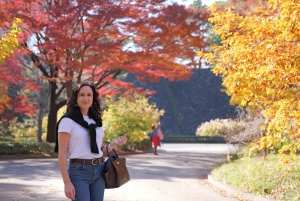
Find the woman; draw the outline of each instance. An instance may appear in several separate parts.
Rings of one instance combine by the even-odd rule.
[[[64,188],[66,197],[72,200],[81,201],[102,201],[104,197],[105,182],[102,176],[102,172],[104,165],[104,160],[103,155],[107,154],[105,146],[102,146],[102,141],[104,134],[101,117],[102,113],[100,106],[99,95],[94,86],[86,82],[78,85],[74,88],[67,104],[67,112],[59,121],[57,125],[57,134],[56,151],[58,151],[58,158],[59,166],[65,187]],[[110,152],[115,146],[125,144],[127,140],[126,135],[124,135],[111,142],[107,147]],[[70,159],[69,166],[66,159]]]
[[[156,127],[153,123],[151,126],[152,130],[153,130],[151,135],[152,145],[154,148],[154,155],[158,155],[157,150],[157,146],[159,146],[159,138],[158,127]]]

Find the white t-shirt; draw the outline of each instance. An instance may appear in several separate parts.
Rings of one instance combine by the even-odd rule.
[[[69,145],[68,144],[67,157],[70,159],[76,158],[83,159],[88,159],[99,158],[103,156],[103,152],[100,150],[102,145],[102,140],[104,136],[104,132],[102,127],[97,127],[96,130],[96,140],[99,151],[99,154],[93,153],[91,152],[90,141],[90,137],[89,130],[83,127],[71,119],[69,118],[63,118],[60,122],[58,126],[58,133],[61,132],[66,132],[70,134]],[[95,123],[95,121],[87,116],[82,115],[84,119],[88,124]]]

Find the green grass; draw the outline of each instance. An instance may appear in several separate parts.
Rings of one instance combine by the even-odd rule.
[[[293,161],[288,165],[278,166],[279,160],[277,155],[270,155],[264,158],[263,157],[253,158],[242,158],[234,161],[230,163],[225,163],[221,165],[215,166],[212,172],[212,175],[215,180],[220,181],[229,185],[244,192],[247,192],[282,201],[300,201],[300,157]]]

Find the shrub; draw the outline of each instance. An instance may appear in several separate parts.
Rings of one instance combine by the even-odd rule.
[[[159,110],[154,103],[150,104],[148,101],[149,99],[142,95],[135,94],[130,96],[115,98],[111,97],[106,99],[107,108],[104,112],[103,117],[103,126],[105,130],[105,135],[104,140],[110,142],[121,135],[126,134],[129,142],[125,144],[130,149],[144,149],[140,146],[145,143],[141,143],[146,139],[149,139],[147,133],[152,131],[150,125],[159,121],[160,117],[164,114],[164,110]],[[149,143],[151,145],[150,140]]]
[[[251,142],[255,142],[263,136],[265,135],[265,131],[263,129],[264,123],[265,125],[265,120],[261,112],[258,112],[250,114],[250,112],[243,110],[239,110],[237,119],[216,119],[209,122],[202,123],[196,130],[196,135],[201,136],[220,136],[224,138],[226,142],[231,143],[241,143],[246,144]]]
[[[19,122],[17,117],[9,121],[7,120],[1,120],[0,123],[0,140],[3,141],[12,141],[21,142],[25,140],[26,141],[34,141],[36,140],[37,130],[36,120],[34,119],[24,119],[24,122]]]
[[[265,131],[264,131],[263,127],[265,123],[265,119],[261,111],[259,112],[253,113],[251,114],[250,112],[243,110],[239,110],[238,113],[238,118],[245,123],[245,128],[244,130],[240,132],[230,136],[229,141],[245,143],[243,142],[254,142],[261,138],[261,137],[265,135]]]
[[[244,130],[245,129],[245,125],[243,121],[236,120],[230,119],[216,119],[214,120],[210,120],[209,122],[205,122],[203,123],[197,128],[196,133],[197,136],[221,136],[223,137],[228,136],[232,134],[238,133]]]
[[[225,142],[223,138],[219,136],[203,136],[185,135],[166,135],[168,136],[164,136],[163,142],[176,143],[223,143]]]
[[[144,151],[152,149],[152,144],[150,140],[151,139],[145,139],[141,141],[128,141],[125,145],[119,146],[118,147],[119,150],[130,151],[135,151],[137,150]]]
[[[14,126],[18,123],[17,118],[15,118],[9,121],[4,119],[3,118],[0,122],[0,140],[3,141],[13,141],[14,137],[12,134],[15,132],[16,132],[16,128],[18,127]]]
[[[0,143],[0,155],[4,156],[11,155],[31,155],[46,156],[55,155],[54,150],[54,144],[43,142],[29,142],[23,143],[13,142],[11,143]]]

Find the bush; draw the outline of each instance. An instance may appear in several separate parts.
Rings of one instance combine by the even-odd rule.
[[[138,150],[143,151],[151,150],[152,148],[152,144],[150,140],[151,139],[145,139],[139,142],[135,141],[136,142],[129,141],[124,145],[119,147],[119,149],[126,151],[134,151]]]
[[[104,112],[103,117],[103,127],[105,131],[104,141],[110,142],[121,135],[126,134],[128,141],[125,146],[129,149],[138,149],[143,150],[149,148],[148,144],[151,146],[147,133],[151,131],[151,124],[159,121],[160,117],[164,114],[164,110],[159,110],[156,106],[156,104],[150,104],[145,96],[136,94],[135,95],[123,97],[115,98],[106,98],[107,108]]]
[[[44,156],[48,156],[55,155],[54,150],[54,144],[50,143],[42,142],[34,142],[20,143],[16,142],[18,143],[0,143],[0,154],[1,156],[16,155],[31,155]]]
[[[9,120],[1,120],[0,123],[0,141],[4,141],[13,142],[11,141],[18,142],[22,142],[29,141],[33,142],[36,141],[37,131],[37,121],[34,119],[26,119],[25,118],[23,122],[18,121],[17,117],[13,119],[8,121]]]
[[[176,143],[223,143],[225,142],[223,138],[219,136],[201,136],[183,135],[177,135],[171,136],[167,135],[169,136],[164,136],[163,142]]]
[[[209,122],[202,123],[196,130],[196,135],[201,136],[220,136],[224,138],[226,142],[231,143],[240,143],[245,144],[256,141],[266,134],[263,128],[265,120],[262,113],[258,112],[254,114],[250,114],[249,112],[243,110],[239,110],[238,118],[234,119],[216,119]]]
[[[242,121],[244,122],[245,128],[244,126],[245,129],[238,133],[233,133],[228,140],[234,142],[239,142],[243,143],[247,142],[252,142],[256,141],[265,135],[265,130],[264,132],[263,127],[265,123],[265,119],[262,113],[263,112],[259,112],[252,114],[244,110],[239,110],[238,118]]]
[[[3,141],[13,141],[14,137],[13,133],[16,132],[15,125],[18,123],[17,118],[15,118],[9,121],[4,119],[3,118],[0,122],[0,140]]]
[[[197,128],[196,133],[197,136],[226,136],[241,132],[242,131],[245,129],[245,123],[242,121],[230,119],[216,119],[214,120],[210,120],[210,122],[205,122],[203,123]]]

